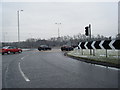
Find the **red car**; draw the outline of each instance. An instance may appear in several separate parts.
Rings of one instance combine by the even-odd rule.
[[[2,48],[2,54],[3,56],[6,52],[7,54],[14,53],[15,54],[17,52],[21,53],[22,51],[22,49],[11,46],[6,46]],[[0,50],[0,52],[1,52],[1,51]]]

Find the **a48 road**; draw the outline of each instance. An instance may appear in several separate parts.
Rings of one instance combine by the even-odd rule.
[[[54,49],[50,51],[40,51],[36,50],[26,51],[19,54],[19,53],[7,55],[3,55],[2,58],[2,87],[5,88],[118,88],[118,69],[116,69],[108,68],[97,65],[95,65],[83,62],[64,56],[64,52],[62,52],[58,49]]]

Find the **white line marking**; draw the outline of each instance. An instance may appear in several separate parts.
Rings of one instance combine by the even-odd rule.
[[[120,70],[120,69],[112,67],[107,67],[110,69],[116,70]]]
[[[21,69],[20,65],[20,61],[19,63],[18,67],[19,65],[19,70],[21,74],[25,80],[25,81],[29,82],[30,80],[29,81],[28,76],[27,78]]]
[[[106,68],[116,70],[120,70],[120,69],[112,67],[108,67],[100,65],[95,64],[95,66],[102,67],[102,68]]]
[[[95,66],[106,68],[106,66],[99,65],[95,64]]]
[[[25,57],[20,58],[23,60],[24,58]]]
[[[8,71],[8,67],[7,65],[6,72],[7,74]]]
[[[5,82],[7,80],[7,76],[8,70],[9,65],[8,65],[5,72]],[[5,83],[5,87],[7,87],[7,83]]]

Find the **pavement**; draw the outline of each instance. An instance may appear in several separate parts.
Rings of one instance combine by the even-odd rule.
[[[13,54],[7,55],[7,54],[2,56],[2,80],[2,87],[5,88],[118,88],[118,72],[119,70],[111,68],[108,68],[97,65],[95,65],[83,62],[64,56],[64,52],[60,51],[60,49],[54,49],[50,51],[44,51],[32,50],[20,53]]]

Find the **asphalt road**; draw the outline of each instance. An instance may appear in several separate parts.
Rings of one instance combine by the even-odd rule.
[[[0,90],[2,89],[2,55],[0,55]]]
[[[108,68],[97,65],[90,64],[83,62],[67,57],[62,54],[65,54],[58,49],[54,49],[50,51],[40,51],[36,50],[28,51],[18,54],[3,55],[2,60],[2,87],[5,88],[118,88],[118,70],[116,69]]]

